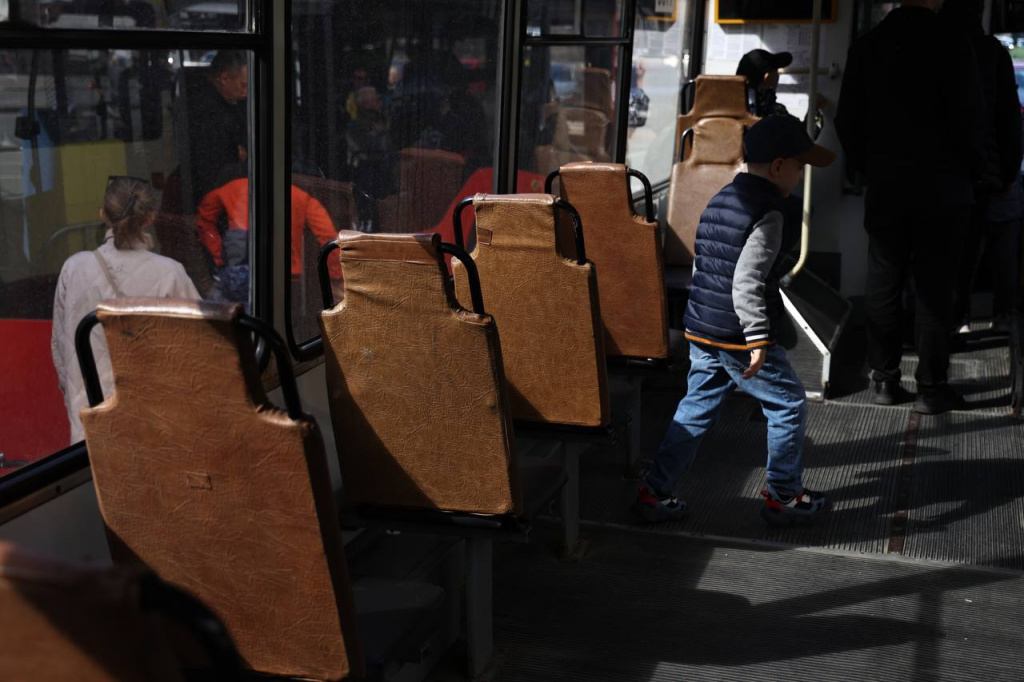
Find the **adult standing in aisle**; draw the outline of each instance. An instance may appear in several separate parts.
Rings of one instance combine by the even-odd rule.
[[[916,373],[918,389],[915,411],[931,415],[968,406],[948,384],[952,300],[959,248],[968,225],[974,198],[973,184],[983,167],[984,102],[971,43],[961,34],[950,32],[937,14],[943,0],[906,0],[890,12],[880,24],[854,42],[849,51],[835,124],[849,164],[866,178],[865,227],[869,237],[868,272],[865,297],[869,359],[877,404],[895,404],[910,399],[901,385],[902,325],[902,293],[907,276],[912,275],[916,286],[914,342],[920,359]]]
[[[951,29],[969,36],[976,56],[986,106],[985,167],[975,186],[975,202],[963,249],[954,301],[953,322],[961,333],[969,332],[971,292],[982,246],[986,242],[989,251],[994,293],[993,328],[1008,332],[1010,315],[1014,306],[1016,277],[1019,215],[1004,218],[1005,209],[1020,201],[1020,175],[1022,156],[1021,114],[1013,63],[1009,52],[998,39],[985,33],[982,22],[985,0],[946,0],[941,16],[947,21]]]

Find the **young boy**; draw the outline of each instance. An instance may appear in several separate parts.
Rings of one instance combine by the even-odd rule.
[[[783,220],[784,202],[801,181],[805,163],[821,168],[834,162],[835,153],[813,143],[801,122],[791,116],[769,116],[748,129],[744,141],[744,155],[749,169],[713,197],[701,217],[696,236],[693,281],[684,320],[691,359],[687,394],[680,404],[636,499],[634,510],[648,522],[675,520],[683,516],[687,504],[676,498],[677,483],[695,457],[700,442],[716,420],[723,401],[737,385],[760,402],[768,421],[767,491],[761,491],[766,503],[760,515],[771,524],[788,525],[814,523],[831,505],[823,495],[802,487],[802,459],[806,419],[805,393],[782,348],[774,344],[776,324],[785,314],[778,284],[784,272],[778,257],[797,242],[800,226]]]

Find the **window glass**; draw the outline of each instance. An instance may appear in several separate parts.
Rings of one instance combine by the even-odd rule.
[[[219,2],[188,0],[0,0],[0,20],[7,14],[12,18],[28,23],[49,28],[76,29],[151,29],[156,28],[185,30],[238,32],[247,30],[248,2],[244,0],[230,0]]]
[[[544,175],[564,164],[575,161],[611,161],[614,155],[615,143],[615,72],[618,63],[617,46],[545,46],[531,45],[524,49],[524,60],[519,150],[519,170],[540,176],[542,188]],[[523,175],[517,177],[517,191],[537,191],[522,187]]]
[[[529,0],[527,23],[527,35],[532,37],[551,35],[572,35],[590,38],[617,37],[621,35],[623,4],[622,0]]]
[[[124,296],[207,298],[250,304],[249,151],[247,81],[251,56],[244,52],[224,51],[210,55],[212,63],[190,63],[181,52],[101,50],[0,50],[0,377],[0,476],[82,439],[77,414],[86,401],[73,344],[74,327],[102,300]],[[112,389],[105,344],[98,328],[92,341],[105,393]]]
[[[669,179],[673,158],[675,126],[680,104],[680,89],[682,84],[692,77],[690,41],[691,31],[688,20],[691,13],[689,0],[678,0],[671,12],[655,12],[655,2],[641,3],[637,7],[631,75],[626,163],[644,174],[655,184]]]
[[[370,232],[439,232],[446,241],[452,241],[450,212],[457,199],[478,191],[492,191],[501,0],[422,1],[399,4],[297,0],[293,3],[294,85],[292,157],[291,295],[293,335],[301,343],[319,333],[317,319],[321,304],[316,266],[318,248],[340,228]],[[340,270],[335,262],[331,271],[336,292],[341,293]]]

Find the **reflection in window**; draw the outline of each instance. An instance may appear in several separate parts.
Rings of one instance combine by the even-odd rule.
[[[476,191],[492,191],[497,69],[501,4],[500,0],[458,0],[442,3],[425,0],[400,4],[294,0],[292,29],[295,48],[292,148],[293,184],[326,208],[335,228],[377,232],[439,232],[451,242],[450,212],[455,200]],[[315,265],[320,237],[308,220],[304,228],[292,212],[292,312],[294,337],[301,342],[317,334],[320,299]]]
[[[610,161],[615,147],[615,110],[614,73],[618,60],[616,46],[528,46],[524,52],[524,64],[519,155],[519,168],[543,176],[564,164],[575,161]]]
[[[0,20],[4,19],[4,13],[19,21],[49,28],[74,29],[141,29],[166,28],[183,30],[232,32],[246,30],[246,3],[235,0],[224,2],[201,2],[194,0],[180,0],[176,2],[157,0],[0,0]]]
[[[626,164],[641,171],[655,184],[669,179],[673,158],[675,128],[679,105],[681,84],[691,78],[690,27],[690,4],[685,0],[678,0],[673,17],[644,11],[644,4],[638,7],[635,27],[627,135]]]
[[[63,448],[82,436],[75,414],[86,403],[72,340],[78,321],[104,299],[139,296],[209,298],[250,303],[249,260],[247,87],[249,54],[228,51],[214,52],[205,63],[191,62],[182,52],[101,50],[0,50],[0,374],[5,380],[0,385],[0,475]],[[104,340],[98,328],[92,337],[105,394],[112,390]]]

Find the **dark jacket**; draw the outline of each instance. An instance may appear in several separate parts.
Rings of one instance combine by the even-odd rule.
[[[188,122],[188,166],[193,210],[209,192],[221,184],[219,180],[227,167],[237,166],[239,162],[239,147],[246,148],[248,138],[247,131],[246,106],[244,102],[228,103],[210,82],[204,81],[189,93],[187,110]]]
[[[973,203],[973,185],[983,168],[984,102],[973,51],[967,37],[947,30],[946,25],[932,10],[916,7],[902,7],[892,10],[879,25],[855,41],[849,50],[835,124],[849,164],[866,177],[868,191],[867,206],[956,206]]]
[[[769,326],[765,335],[745,333],[734,304],[734,281],[738,261],[755,226],[772,214],[784,224],[779,254],[789,251],[799,238],[799,221],[791,209],[793,203],[784,199],[778,187],[769,181],[748,173],[741,173],[711,200],[702,215],[697,229],[695,245],[695,264],[690,294],[684,318],[687,338],[695,342],[738,351],[775,342],[777,321],[785,315],[778,284],[785,269],[778,257],[765,278],[763,295]]]
[[[972,42],[978,65],[987,111],[985,142],[986,162],[981,180],[984,189],[1002,193],[1019,178],[1022,156],[1021,115],[1013,64],[1009,52],[996,38],[984,34],[980,24],[972,33]]]

